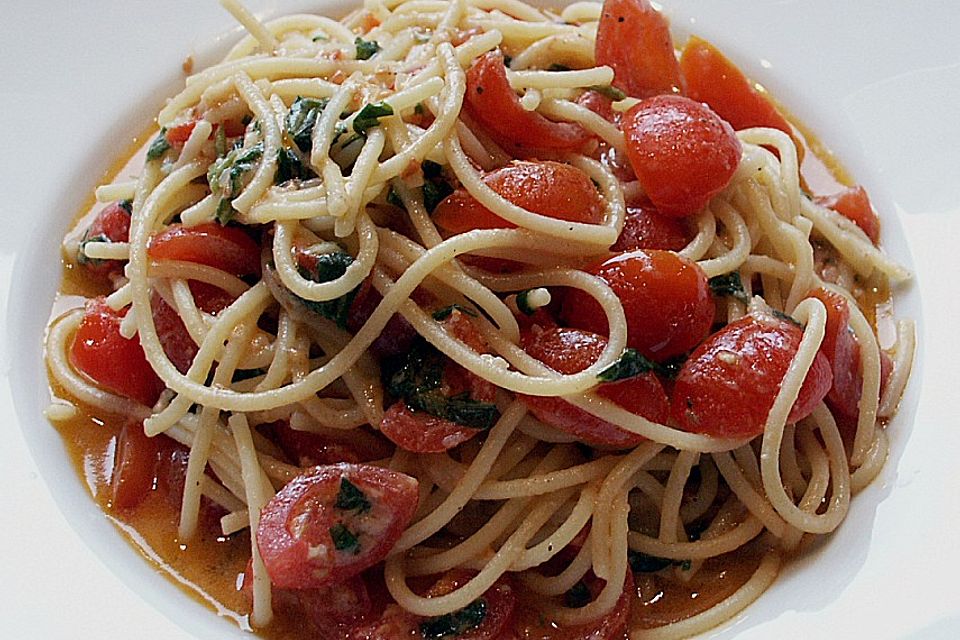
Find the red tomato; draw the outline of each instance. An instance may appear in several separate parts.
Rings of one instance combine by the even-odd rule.
[[[826,399],[830,406],[846,416],[856,417],[859,413],[858,405],[862,391],[862,377],[860,369],[859,345],[849,326],[849,318],[850,314],[847,302],[842,296],[824,289],[817,289],[810,294],[824,303],[827,313],[825,332],[820,351],[830,364],[833,378],[831,387]]]
[[[518,97],[507,79],[502,53],[498,49],[479,57],[467,71],[467,87],[464,104],[469,114],[497,141],[505,147],[521,154],[529,154],[535,150],[576,150],[592,137],[581,126],[571,123],[551,121],[534,111],[526,111],[521,105]]]
[[[624,636],[629,621],[631,605],[635,592],[633,574],[628,571],[626,575],[623,592],[611,611],[604,616],[592,622],[570,627],[560,627],[545,620],[543,615],[537,610],[534,594],[529,594],[523,599],[531,603],[521,608],[516,630],[518,637],[542,640],[621,640]],[[597,596],[604,586],[604,582],[591,575],[585,580],[593,598]]]
[[[388,458],[393,452],[393,447],[386,441],[372,433],[359,429],[353,429],[343,432],[342,436],[330,434],[321,434],[292,429],[286,421],[279,421],[260,428],[267,432],[279,445],[288,458],[301,467],[342,462],[358,463]]]
[[[643,442],[645,438],[599,418],[557,397],[521,396],[531,413],[544,423],[571,434],[588,443],[623,448],[635,446]],[[554,327],[550,329],[529,332],[523,336],[522,345],[527,353],[556,371],[567,375],[579,372],[596,362],[608,342],[603,336],[576,329]],[[628,411],[659,423],[665,423],[669,415],[669,403],[665,392],[658,378],[650,371],[639,376],[619,381],[601,384],[595,391],[598,395],[611,401]]]
[[[510,164],[485,175],[482,180],[491,189],[512,203],[535,213],[562,220],[595,224],[602,221],[604,212],[602,200],[591,180],[583,171],[569,164],[551,161],[515,161]],[[514,224],[503,219],[484,207],[464,189],[458,189],[438,204],[432,216],[437,225],[449,232],[457,234],[475,229],[516,228]]]
[[[612,123],[619,126],[621,117],[619,113],[614,111],[612,106],[613,100],[600,92],[593,90],[587,90],[582,93],[576,101],[579,105],[587,108]]]
[[[260,274],[260,250],[256,243],[242,230],[236,227],[225,227],[215,223],[206,223],[192,227],[187,227],[177,224],[170,225],[167,229],[152,237],[148,246],[148,254],[151,258],[159,260],[178,260],[197,263],[223,270],[239,277]]]
[[[151,298],[151,306],[156,330],[160,341],[167,356],[181,373],[186,373],[199,350],[198,346],[190,335],[179,314],[155,292]],[[200,309],[208,313],[217,313],[234,301],[235,298],[226,292],[212,285],[202,282],[190,281],[190,287],[197,305]]]
[[[418,335],[415,329],[399,314],[394,313],[370,348],[380,359],[398,356],[408,352]],[[367,278],[361,285],[348,311],[347,328],[352,332],[356,333],[365,324],[381,301],[382,297]],[[420,304],[426,304],[429,299],[422,294],[420,289],[416,289],[412,297]]]
[[[647,0],[605,0],[596,37],[595,54],[597,64],[611,66],[615,74],[613,85],[632,97],[643,98],[659,94],[683,93],[681,75],[667,21],[662,14],[654,9]]]
[[[70,361],[75,368],[89,377],[103,389],[131,399],[151,407],[165,388],[165,384],[153,370],[146,358],[138,339],[125,339],[120,334],[120,323],[127,309],[117,312],[106,305],[104,298],[100,297],[87,301],[83,319],[76,333],[70,352]]]
[[[441,637],[459,640],[510,640],[514,637],[511,631],[515,611],[516,597],[512,582],[506,574],[495,582],[480,598],[466,608],[483,606],[479,624],[474,626],[464,625],[456,636],[448,634],[439,635],[450,626],[445,624],[442,629],[433,629],[436,618],[425,618],[406,611],[394,604],[388,606],[379,620],[356,628],[347,636],[348,640],[397,640],[401,639],[428,640]],[[451,570],[428,590],[427,597],[436,597],[450,593],[465,584],[473,574],[463,570]],[[455,611],[452,616],[458,618]]]
[[[187,141],[190,137],[196,125],[196,121],[185,122],[167,129],[164,136],[169,144],[175,148],[181,148]]]
[[[608,284],[623,304],[627,325],[627,343],[647,357],[660,361],[685,353],[697,345],[708,333],[713,320],[715,309],[706,276],[695,263],[672,252],[655,250],[638,250],[617,255],[590,270]],[[607,321],[597,302],[587,294],[579,290],[570,290],[564,300],[561,317],[571,326],[602,334],[607,334]]]
[[[814,200],[820,205],[834,210],[857,224],[874,244],[878,244],[880,232],[880,221],[870,202],[868,194],[862,186],[848,188],[831,196],[819,197]]]
[[[378,467],[342,463],[315,467],[294,478],[264,507],[256,534],[258,547],[272,582],[276,587],[306,589],[342,583],[384,559],[413,516],[418,503],[418,482],[410,476]],[[344,500],[345,490],[351,484],[363,500]]]
[[[676,380],[671,407],[672,416],[682,430],[719,437],[755,437],[763,432],[766,420],[790,363],[797,352],[802,336],[802,330],[791,322],[769,315],[761,317],[747,316],[728,325],[705,340],[684,364]],[[832,380],[830,366],[823,354],[818,353],[801,388],[799,395],[788,417],[788,422],[795,422],[809,415],[830,389]]]
[[[153,488],[160,451],[160,438],[151,438],[144,434],[142,421],[127,421],[121,429],[117,439],[114,457],[114,465],[111,477],[111,508],[116,509],[132,509],[139,505]]]
[[[84,235],[84,240],[105,240],[111,242],[127,242],[129,238],[129,231],[131,220],[131,212],[120,202],[114,202],[101,209]],[[120,260],[94,260],[82,256],[80,264],[87,272],[98,277],[107,277],[122,274],[125,262]]]
[[[736,170],[740,160],[741,146],[732,128],[705,105],[683,97],[666,95],[642,100],[624,115],[623,126],[630,162],[638,179],[646,194],[661,213],[681,217],[696,213],[706,205],[710,198],[727,186]]]
[[[684,248],[692,239],[694,235],[685,220],[663,215],[647,200],[636,203],[628,204],[624,226],[618,239],[611,247],[611,251],[630,251],[638,249],[654,249],[678,251]]]
[[[796,145],[800,161],[803,157],[803,143],[795,134],[790,124],[766,96],[757,89],[735,65],[710,43],[693,35],[688,41],[681,56],[680,65],[686,84],[688,98],[705,103],[736,130],[758,127],[775,128],[791,136]]]

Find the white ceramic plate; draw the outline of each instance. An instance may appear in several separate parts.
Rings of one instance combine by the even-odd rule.
[[[722,638],[819,637],[960,638],[960,602],[954,585],[960,565],[960,547],[955,540],[960,524],[960,475],[955,464],[960,438],[953,402],[960,351],[954,328],[960,313],[955,282],[960,234],[960,83],[960,5],[948,0],[907,2],[892,0],[730,0],[726,1],[664,0],[677,32],[695,32],[713,41],[812,127],[870,192],[882,215],[887,249],[916,272],[916,281],[898,300],[898,313],[918,318],[920,349],[902,411],[891,427],[891,458],[878,480],[855,499],[848,519],[837,533],[785,569],[773,588],[736,620],[708,636]],[[3,505],[0,532],[0,608],[5,638],[81,638],[136,634],[137,638],[243,637],[233,626],[182,593],[127,545],[96,507],[68,463],[60,438],[40,415],[48,399],[41,356],[41,334],[59,278],[57,245],[63,230],[106,170],[182,82],[181,62],[191,54],[202,67],[240,33],[214,1],[90,2],[3,3],[0,73],[3,197],[0,201],[0,410],[4,433],[0,454]],[[260,0],[249,5],[262,16],[336,3]]]

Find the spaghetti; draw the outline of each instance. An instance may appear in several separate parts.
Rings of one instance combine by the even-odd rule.
[[[153,478],[157,442],[175,442],[186,452],[178,519],[181,542],[204,536],[204,511],[219,512],[219,535],[251,537],[245,582],[251,625],[266,632],[292,607],[315,621],[311,632],[351,638],[434,637],[688,637],[733,617],[771,584],[782,561],[805,537],[837,529],[853,496],[880,471],[887,449],[885,429],[907,382],[914,348],[914,324],[900,320],[895,342],[880,349],[869,294],[907,281],[909,274],[877,248],[875,217],[861,188],[824,198],[810,194],[801,174],[802,138],[710,43],[693,37],[676,56],[664,19],[643,0],[577,1],[556,14],[511,0],[392,0],[368,3],[342,20],[300,14],[262,23],[234,0],[222,3],[250,33],[217,65],[192,76],[159,113],[160,133],[148,146],[138,180],[99,187],[98,200],[119,200],[80,222],[63,243],[69,263],[109,293],[53,320],[47,338],[48,366],[58,394],[93,413],[133,420],[118,442],[112,509],[137,508],[128,451],[148,447],[138,475]],[[664,584],[690,585],[720,563],[743,564],[742,579],[712,606],[659,623],[644,612]],[[74,414],[61,403],[48,416],[60,421]],[[641,34],[667,35],[658,45]]]

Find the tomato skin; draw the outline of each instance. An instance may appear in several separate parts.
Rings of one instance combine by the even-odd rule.
[[[523,603],[518,617],[516,631],[518,638],[541,638],[552,640],[621,640],[625,636],[627,625],[629,621],[632,601],[635,597],[635,586],[632,573],[628,570],[625,577],[623,592],[609,613],[595,621],[570,627],[560,627],[545,623],[542,615],[537,609],[535,600],[539,597],[532,594],[523,594]],[[591,572],[586,579],[588,588],[595,599],[605,584],[602,580],[595,578]]]
[[[173,126],[165,131],[164,136],[169,144],[175,148],[182,148],[190,137],[198,121],[194,120]]]
[[[618,126],[620,125],[621,114],[613,109],[613,100],[599,92],[594,90],[587,90],[582,93],[576,101],[578,105],[582,106],[590,110],[599,115],[609,122]]]
[[[854,187],[850,187],[833,195],[815,198],[816,204],[832,209],[857,224],[875,245],[879,242],[880,228],[880,221],[870,202],[869,197],[865,189],[859,185]]]
[[[685,353],[697,345],[708,333],[716,311],[706,276],[695,263],[672,252],[655,250],[637,250],[615,256],[589,270],[608,284],[623,304],[627,325],[627,344],[653,360],[660,361]],[[570,290],[564,300],[561,317],[568,325],[603,335],[607,335],[607,323],[598,303],[582,290]]]
[[[120,323],[127,309],[117,312],[110,308],[102,296],[87,302],[82,320],[70,349],[69,359],[73,366],[96,382],[102,388],[150,407],[155,403],[166,386],[149,364],[138,339],[127,339],[120,335]]]
[[[260,276],[260,250],[256,243],[242,230],[236,227],[225,227],[215,223],[205,223],[192,227],[185,227],[179,224],[174,224],[151,238],[148,247],[148,254],[151,258],[159,260],[178,260],[202,264],[225,271],[239,277],[255,275]]]
[[[156,332],[166,355],[180,372],[186,374],[199,350],[198,346],[190,335],[180,316],[158,293],[154,292],[151,298],[151,306]],[[189,285],[197,306],[205,312],[215,314],[230,305],[235,299],[232,295],[210,284],[191,280]]]
[[[592,224],[600,223],[603,218],[603,203],[593,183],[585,173],[572,165],[551,161],[515,161],[510,164],[486,174],[482,179],[487,186],[513,204],[538,214],[562,220]],[[515,224],[501,218],[483,206],[462,187],[440,202],[434,211],[433,218],[437,225],[449,232],[457,234],[475,229],[516,228]]]
[[[588,443],[621,448],[632,447],[644,442],[645,438],[599,418],[559,398],[551,397],[521,396],[531,413],[544,423],[571,434]],[[554,327],[524,334],[522,344],[525,351],[554,370],[567,375],[580,372],[592,364],[599,358],[607,343],[603,336],[576,329]],[[669,414],[668,398],[659,380],[651,371],[636,377],[599,385],[596,390],[597,395],[609,400],[626,410],[658,423],[665,423]]]
[[[131,219],[131,213],[118,201],[110,204],[101,209],[84,235],[84,239],[91,239],[102,236],[111,242],[128,242]],[[88,273],[99,278],[107,278],[121,275],[126,261],[118,260],[87,260],[81,262],[81,267]]]
[[[378,467],[342,463],[311,468],[291,481],[264,507],[256,534],[258,547],[273,585],[284,589],[307,589],[342,583],[382,560],[393,546],[413,516],[418,502],[418,482],[410,476]],[[364,494],[371,506],[367,512],[347,511],[335,506],[342,479],[346,479]],[[330,529],[341,524],[358,538],[357,550],[336,550]]]
[[[389,457],[393,452],[393,447],[387,442],[373,433],[358,429],[352,429],[340,434],[327,433],[321,434],[293,429],[287,421],[278,421],[265,426],[260,426],[260,430],[277,443],[288,458],[300,467],[312,466],[342,462],[357,463],[383,459]]]
[[[849,327],[850,312],[847,301],[839,294],[821,288],[811,292],[811,297],[817,298],[825,305],[827,313],[824,336],[820,350],[830,364],[833,378],[831,388],[825,399],[832,408],[849,417],[859,416],[859,402],[862,391],[862,375],[860,369],[860,346]]]
[[[671,405],[672,416],[681,429],[716,437],[751,438],[761,434],[783,378],[800,344],[803,332],[798,326],[770,315],[761,317],[747,316],[729,324],[709,337],[695,350],[684,364],[676,380]],[[787,421],[795,422],[809,415],[830,389],[832,381],[831,365],[819,351],[812,364]]]
[[[515,587],[508,575],[504,575],[493,584],[481,597],[485,603],[485,614],[480,624],[455,636],[457,640],[513,640],[512,630],[516,602]],[[390,604],[379,619],[356,628],[347,636],[347,640],[397,640],[402,639],[425,640],[420,625],[430,619],[406,611],[395,604]],[[454,569],[441,577],[426,593],[426,597],[436,597],[448,594],[464,585],[475,574],[461,569]]]
[[[793,138],[801,161],[803,156],[803,143],[795,134],[790,124],[767,97],[758,91],[743,73],[712,44],[696,36],[692,36],[685,46],[680,59],[680,67],[686,82],[687,96],[696,101],[706,103],[715,113],[728,122],[736,131],[758,126],[778,129]]]
[[[741,145],[731,126],[705,105],[681,96],[662,95],[642,100],[625,114],[623,124],[629,160],[644,191],[662,214],[683,217],[696,213],[730,182],[740,161]]]
[[[153,488],[160,451],[159,437],[151,438],[144,433],[142,422],[130,420],[124,424],[118,435],[115,450],[113,471],[111,477],[111,509],[127,510],[136,508]]]
[[[623,252],[639,249],[651,249],[681,251],[692,239],[694,234],[685,220],[663,215],[646,199],[639,202],[627,204],[624,226],[615,244],[611,246],[611,251]]]
[[[613,85],[631,97],[644,98],[659,94],[682,93],[682,79],[667,21],[661,13],[655,10],[647,0],[605,0],[596,37],[595,54],[597,64],[611,66],[615,74]]]
[[[517,95],[509,84],[502,54],[498,49],[477,58],[467,72],[467,86],[464,105],[469,114],[500,144],[518,154],[529,154],[536,150],[576,150],[592,137],[579,125],[563,122],[553,122],[536,112],[523,109]]]

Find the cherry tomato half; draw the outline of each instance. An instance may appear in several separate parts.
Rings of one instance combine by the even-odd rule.
[[[597,64],[610,66],[615,71],[613,85],[633,97],[644,98],[659,94],[682,93],[682,79],[667,21],[660,12],[656,11],[647,0],[605,0],[596,37],[595,54]]]
[[[521,597],[523,604],[517,618],[517,635],[522,638],[535,638],[539,640],[620,640],[624,638],[631,611],[631,604],[636,596],[633,575],[628,571],[625,579],[623,592],[610,612],[594,621],[574,626],[563,627],[547,622],[537,608],[534,594],[525,594]],[[606,582],[595,577],[591,572],[582,582],[592,597],[596,599]]]
[[[868,194],[862,186],[854,186],[846,189],[830,196],[821,197],[814,199],[820,205],[834,210],[858,225],[875,245],[879,242],[880,230],[880,223],[878,215],[871,205]]]
[[[410,476],[375,466],[342,463],[311,468],[292,480],[278,492],[263,509],[256,537],[258,546],[273,586],[289,589],[307,589],[342,583],[382,560],[390,550],[413,516],[418,503],[418,482]]]
[[[635,446],[643,442],[645,438],[599,418],[559,398],[553,397],[521,396],[531,413],[544,423],[570,434],[587,443],[624,448]],[[566,374],[578,373],[592,364],[599,358],[607,343],[603,336],[576,329],[554,327],[539,331],[535,330],[523,335],[522,346],[527,353],[556,371]],[[664,423],[669,415],[668,398],[659,380],[651,371],[642,375],[619,381],[601,384],[595,391],[598,395],[611,401],[626,410],[655,422]]]
[[[129,231],[131,220],[129,205],[121,202],[113,202],[100,210],[84,235],[84,241],[95,240],[114,242],[127,242],[129,238]],[[80,263],[86,272],[95,276],[104,278],[122,274],[125,263],[123,260],[96,260],[80,256]]]
[[[148,248],[148,254],[151,258],[161,260],[177,260],[197,263],[220,269],[239,277],[260,274],[260,250],[256,243],[243,231],[236,227],[225,227],[215,223],[207,223],[191,227],[174,224],[151,238]]]
[[[626,216],[623,228],[615,244],[611,246],[611,251],[631,251],[637,249],[653,249],[679,251],[688,244],[694,235],[686,220],[661,214],[649,201],[645,199],[639,202],[627,204]]]
[[[525,155],[537,150],[576,150],[592,137],[578,124],[551,121],[535,111],[527,111],[521,105],[518,96],[508,82],[502,53],[497,49],[478,58],[467,71],[467,86],[464,105],[469,114],[501,145],[521,155]]]
[[[660,361],[685,353],[697,345],[708,333],[713,320],[715,309],[706,275],[695,263],[672,252],[655,250],[638,250],[617,255],[589,270],[608,284],[622,302],[627,324],[627,344],[649,358]],[[605,335],[607,331],[606,318],[595,299],[580,290],[570,290],[564,300],[561,317],[570,326]]]
[[[111,508],[116,509],[132,509],[139,505],[152,489],[156,475],[161,448],[160,444],[161,436],[150,438],[144,432],[142,422],[130,420],[124,424],[119,433],[115,449],[113,471],[111,477]]]
[[[103,297],[88,300],[84,312],[84,316],[74,338],[69,357],[72,365],[93,380],[103,389],[134,400],[148,406],[152,406],[165,388],[165,384],[153,370],[148,361],[138,340],[124,338],[120,333],[120,324],[127,310],[115,311],[107,305]]]
[[[797,352],[802,336],[801,328],[786,320],[765,314],[761,317],[747,316],[729,324],[709,337],[695,350],[684,364],[676,380],[671,405],[672,416],[682,430],[719,437],[754,437],[762,433],[769,413],[790,363]],[[832,380],[830,366],[823,354],[818,351],[788,418],[788,422],[795,422],[809,415],[830,389]]]
[[[601,222],[603,218],[603,202],[589,177],[583,171],[569,164],[551,161],[515,161],[510,164],[487,174],[483,177],[483,182],[494,191],[512,203],[535,213],[562,220],[594,224]],[[439,203],[432,216],[437,225],[447,231],[456,234],[475,229],[516,228],[514,224],[503,219],[484,207],[464,189],[459,189]]]
[[[693,214],[702,209],[710,199],[730,183],[740,161],[741,145],[732,128],[705,105],[680,96],[663,95],[642,100],[626,113],[623,120],[628,156],[635,173],[646,194],[661,213],[681,217]]]

